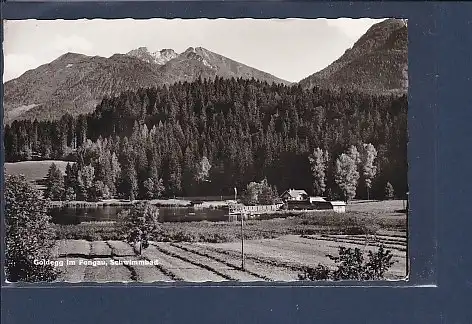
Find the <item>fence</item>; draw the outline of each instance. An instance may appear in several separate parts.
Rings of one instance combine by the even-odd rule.
[[[284,205],[280,203],[278,204],[266,205],[262,205],[248,206],[240,204],[229,205],[229,221],[237,220],[239,216],[246,218],[250,215],[255,215],[279,210],[279,208]]]

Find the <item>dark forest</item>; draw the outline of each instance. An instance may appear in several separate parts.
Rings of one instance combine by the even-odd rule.
[[[77,162],[67,168],[64,180],[67,199],[89,199],[93,196],[149,199],[159,197],[206,195],[232,195],[234,186],[242,192],[250,182],[265,180],[280,193],[289,188],[305,189],[308,193],[313,194],[313,177],[308,156],[318,147],[328,154],[326,191],[333,195],[339,192],[333,174],[336,159],[352,145],[361,148],[364,143],[371,143],[377,151],[375,162],[377,172],[372,184],[371,198],[384,198],[386,183],[391,183],[397,197],[403,197],[407,191],[407,96],[379,95],[340,91],[334,92],[317,88],[306,90],[297,85],[291,86],[271,84],[254,80],[217,78],[211,81],[201,79],[191,83],[178,83],[171,86],[125,91],[116,97],[103,99],[92,114],[76,116],[64,115],[59,121],[17,121],[5,126],[5,162],[53,159]],[[366,198],[366,188],[359,184],[357,191],[357,198]]]

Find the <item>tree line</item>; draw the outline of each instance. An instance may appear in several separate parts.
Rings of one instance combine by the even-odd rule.
[[[383,198],[388,181],[399,196],[407,192],[407,97],[372,95],[341,91],[333,92],[317,88],[305,90],[298,86],[285,86],[252,80],[216,78],[155,88],[127,91],[116,97],[103,99],[93,113],[76,117],[66,115],[56,121],[17,121],[5,126],[5,161],[44,159],[63,159],[71,161],[63,178],[62,197],[70,199],[95,199],[102,197],[116,197],[149,199],[163,196],[230,195],[235,187],[242,192],[252,182],[259,182],[265,179],[275,190],[282,191],[289,188],[305,189],[311,194],[330,194],[344,197]]]
[[[310,164],[312,173],[314,194],[319,196],[324,195],[331,199],[341,199],[348,201],[354,198],[358,192],[359,188],[364,188],[367,194],[367,199],[370,199],[370,192],[377,175],[377,166],[376,159],[378,154],[376,148],[370,143],[367,144],[361,143],[359,149],[355,146],[350,146],[345,152],[340,154],[336,159],[334,165],[330,165],[329,153],[320,148],[316,148],[309,157]],[[394,198],[394,189],[391,183],[387,181],[385,187],[384,196],[379,198],[391,199]],[[326,191],[326,184],[332,178],[338,187],[333,190],[332,186]]]

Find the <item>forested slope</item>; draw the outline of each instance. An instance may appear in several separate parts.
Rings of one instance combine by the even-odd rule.
[[[150,191],[155,191],[157,183],[163,184],[162,192],[167,195],[218,194],[231,194],[234,186],[242,190],[251,181],[267,178],[269,183],[276,186],[279,192],[289,188],[312,190],[312,176],[307,156],[318,146],[329,153],[327,188],[337,191],[333,175],[333,166],[337,157],[351,145],[373,144],[378,152],[375,162],[377,171],[372,190],[372,197],[383,197],[386,181],[392,183],[399,196],[407,192],[407,96],[379,96],[353,92],[332,92],[317,88],[306,90],[299,86],[270,85],[256,80],[228,79],[217,77],[212,81],[204,80],[125,92],[116,97],[104,99],[93,113],[76,117],[67,115],[56,121],[16,121],[5,127],[6,161],[36,159],[60,159],[69,158],[77,161],[78,172],[86,167],[91,182],[100,181],[113,193],[128,197],[131,189],[133,196],[144,197]],[[359,187],[358,196],[365,196],[365,189]]]

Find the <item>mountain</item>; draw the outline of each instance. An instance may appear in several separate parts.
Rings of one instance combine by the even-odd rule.
[[[177,57],[178,55],[174,50],[170,49],[163,49],[159,51],[154,52],[150,52],[146,47],[140,47],[137,49],[135,49],[127,53],[126,55],[135,57],[144,61],[160,65],[164,65],[170,60]]]
[[[5,123],[17,119],[51,119],[58,118],[68,112],[74,115],[93,111],[96,105],[106,96],[115,95],[124,91],[146,86],[158,85],[160,75],[156,66],[131,56],[116,54],[108,58],[96,56],[92,57],[74,53],[66,53],[55,60],[32,70],[26,72],[18,78],[4,83],[4,99]]]
[[[298,83],[303,87],[308,88],[316,87],[335,89],[343,88],[349,90],[373,93],[406,93],[408,88],[408,35],[407,24],[401,19],[388,19],[374,25],[349,49],[338,59],[324,69],[309,76]]]
[[[123,54],[115,54],[108,58],[97,56],[89,56],[73,53],[67,53],[47,64],[26,72],[18,78],[4,83],[4,122],[8,123],[17,119],[35,119],[42,120],[57,119],[66,113],[77,115],[92,112],[96,106],[104,97],[116,95],[127,90],[135,90],[139,88],[169,85],[178,82],[193,81],[201,77],[213,79],[213,77],[255,79],[263,81],[290,84],[269,74],[250,67],[200,47],[195,48],[191,47],[179,55],[169,48],[156,52],[149,52],[146,48],[142,47]]]
[[[278,78],[268,73],[261,71],[238,62],[200,47],[189,47],[187,50],[175,58],[167,62],[160,70],[166,78],[164,81],[169,84],[179,81],[190,81],[195,80],[197,75],[203,79],[213,79],[217,76],[225,78],[238,78],[249,79],[253,78],[257,80],[277,83],[289,84],[289,82]]]

